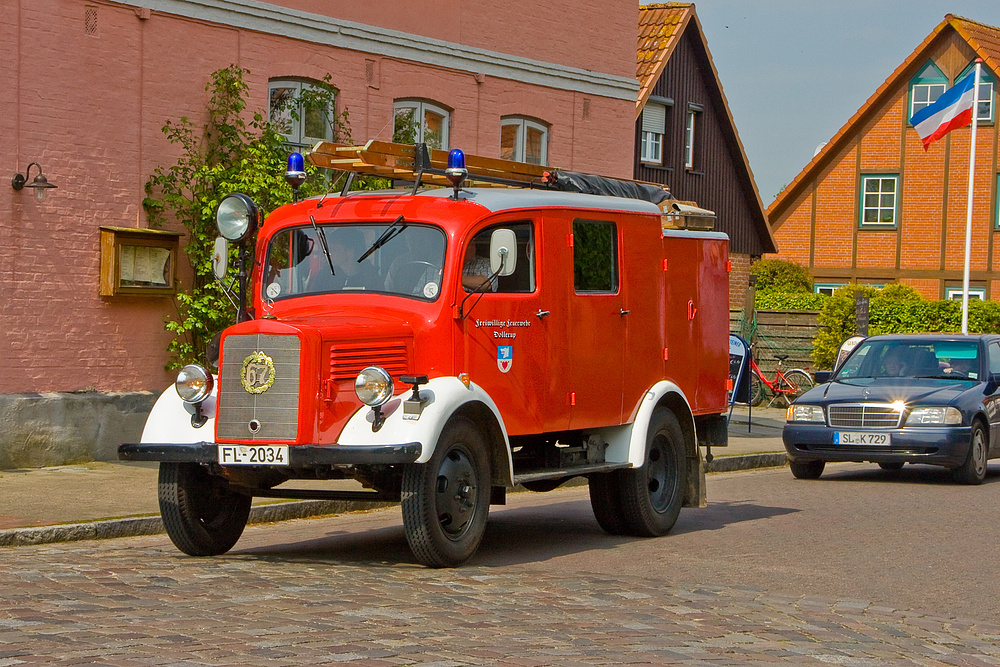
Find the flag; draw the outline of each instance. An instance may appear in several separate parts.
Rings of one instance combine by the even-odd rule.
[[[967,77],[945,92],[932,104],[916,112],[909,121],[920,137],[926,150],[931,143],[941,138],[954,129],[966,126],[971,123],[973,110],[975,72],[971,72]]]

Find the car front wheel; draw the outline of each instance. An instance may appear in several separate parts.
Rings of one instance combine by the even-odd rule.
[[[825,461],[803,461],[805,462],[790,461],[790,466],[793,476],[798,479],[818,479],[823,473],[825,466]]]
[[[976,421],[972,427],[969,451],[965,461],[962,465],[952,470],[953,479],[959,484],[976,485],[981,484],[985,478],[987,463],[987,438],[985,429],[980,422]]]

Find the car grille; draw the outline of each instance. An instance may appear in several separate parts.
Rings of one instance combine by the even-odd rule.
[[[217,437],[221,440],[291,441],[296,438],[298,422],[300,342],[297,336],[264,334],[232,335],[226,338],[223,350],[223,363],[220,370],[219,405],[216,420]],[[274,365],[274,383],[265,391],[256,395],[246,391],[241,382],[243,361],[257,350],[271,357]],[[252,421],[259,423],[259,429],[255,434],[249,429]]]
[[[830,427],[853,428],[895,428],[899,426],[902,413],[901,409],[889,404],[833,404],[828,407],[828,415]]]

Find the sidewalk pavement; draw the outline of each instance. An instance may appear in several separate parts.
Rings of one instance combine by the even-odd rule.
[[[153,462],[90,462],[47,468],[0,471],[0,546],[10,546],[160,533],[164,531],[159,515],[157,492],[158,463]],[[709,473],[785,465],[786,460],[780,431],[784,423],[784,408],[756,408],[748,415],[748,406],[742,405],[734,408],[729,426],[729,446],[711,449],[712,460],[705,466]],[[260,523],[383,506],[389,503],[331,501],[288,501],[255,497],[249,523]],[[293,488],[331,488],[331,482],[314,482],[295,480]],[[338,488],[361,488],[349,481],[336,483]]]

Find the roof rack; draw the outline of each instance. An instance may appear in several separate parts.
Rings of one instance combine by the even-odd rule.
[[[327,142],[318,142],[308,155],[309,162],[317,166],[350,172],[342,193],[346,195],[355,174],[365,174],[414,183],[414,191],[423,184],[449,187],[453,185],[444,174],[448,164],[448,151],[427,148],[426,144],[411,145],[372,140],[360,147]],[[514,187],[527,187],[598,194],[646,200],[657,204],[671,198],[668,188],[661,184],[557,170],[522,162],[465,154],[465,161],[469,185],[480,184]]]

